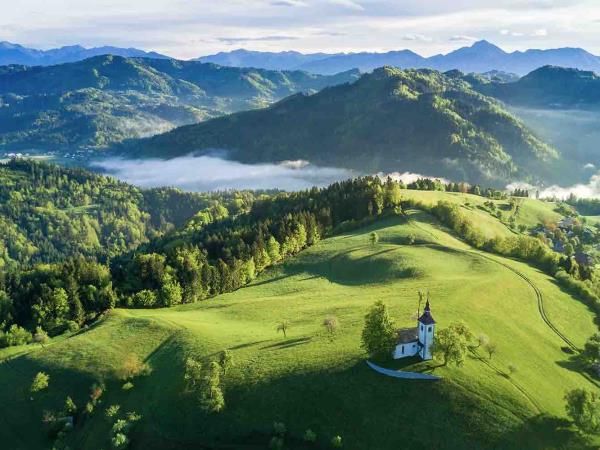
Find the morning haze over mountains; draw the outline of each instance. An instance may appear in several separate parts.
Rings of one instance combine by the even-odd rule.
[[[134,49],[65,47],[44,52],[6,43],[0,45],[0,60],[8,65],[0,66],[0,148],[9,151],[59,152],[86,159],[103,156],[172,159],[191,154],[209,156],[215,154],[243,164],[276,164],[290,160],[364,173],[407,171],[498,186],[513,182],[569,184],[588,181],[591,168],[600,167],[600,155],[595,151],[600,119],[596,101],[600,98],[600,58],[580,49],[532,50],[508,53],[484,40],[443,55],[425,58],[407,50],[384,53],[329,54],[269,53],[240,50],[184,61]]]

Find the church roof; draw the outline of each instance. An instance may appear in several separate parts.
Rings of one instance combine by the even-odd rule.
[[[401,344],[407,343],[414,342],[418,340],[418,328],[416,327],[414,328],[408,328],[400,329],[397,331],[398,335],[398,343]]]
[[[431,314],[429,300],[427,300],[425,308],[423,314],[419,317],[418,321],[423,324],[425,325],[429,325],[434,324],[436,323]]]

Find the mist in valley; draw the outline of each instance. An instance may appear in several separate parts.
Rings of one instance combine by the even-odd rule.
[[[293,191],[305,189],[315,186],[323,186],[358,175],[351,170],[340,168],[314,166],[305,161],[287,161],[275,164],[246,164],[214,156],[196,156],[189,155],[168,160],[158,159],[141,159],[107,158],[96,160],[91,163],[92,167],[126,182],[142,187],[152,187],[169,186],[191,191],[210,191],[232,189],[277,189]]]

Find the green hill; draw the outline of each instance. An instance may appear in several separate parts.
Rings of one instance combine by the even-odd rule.
[[[217,148],[229,150],[232,158],[246,162],[266,162],[303,159],[316,164],[348,167],[366,172],[402,170],[471,181],[499,184],[511,179],[530,180],[550,178],[558,158],[557,152],[539,140],[518,120],[492,99],[476,92],[465,81],[430,70],[404,70],[383,68],[362,76],[356,83],[328,88],[316,94],[291,96],[267,109],[240,113],[181,128],[136,143],[125,149],[134,155],[169,158],[190,152]]]
[[[330,76],[313,75],[298,71],[285,72],[256,69],[232,68],[197,62],[166,59],[132,58],[104,55],[73,63],[44,67],[8,66],[0,68],[0,146],[6,148],[65,148],[100,147],[129,138],[146,136],[165,131],[179,125],[193,123],[225,113],[264,106],[291,94],[304,91],[313,92],[326,86],[352,81],[358,77],[356,71]]]
[[[90,449],[107,448],[112,420],[104,416],[107,406],[121,404],[121,415],[133,410],[143,416],[131,435],[133,449],[212,448],[265,449],[273,433],[273,422],[283,422],[289,431],[287,449],[329,448],[330,437],[340,434],[347,449],[492,449],[592,449],[599,443],[580,439],[564,420],[563,394],[568,388],[593,386],[573,365],[572,356],[562,350],[566,344],[540,313],[540,301],[549,322],[579,348],[596,329],[591,312],[542,273],[522,263],[476,251],[460,241],[428,215],[411,209],[406,217],[392,217],[353,232],[326,239],[284,263],[266,271],[248,287],[196,304],[157,310],[114,310],[100,324],[69,338],[58,338],[49,345],[0,351],[1,402],[6,406],[0,431],[1,441],[11,449],[49,448],[41,419],[43,410],[59,410],[68,394],[81,407],[87,402],[90,384],[102,378],[108,388],[94,412],[65,439],[70,448]],[[375,300],[384,300],[398,326],[410,326],[417,306],[416,291],[430,289],[433,313],[440,328],[462,319],[475,333],[486,333],[499,349],[491,360],[479,349],[469,356],[462,368],[438,367],[432,372],[444,379],[435,383],[387,378],[367,368],[359,345],[364,313]],[[192,395],[184,393],[184,358],[192,356],[206,362],[222,349],[230,349],[236,363],[225,378],[225,410],[214,414],[201,413]],[[134,380],[132,390],[123,390],[117,374],[132,353],[148,364],[150,373]],[[50,375],[50,388],[31,397],[26,392],[34,375],[42,369]],[[323,319],[331,314],[339,318],[340,330],[332,337],[323,329]],[[300,438],[308,427],[318,434],[316,446],[303,444]],[[466,206],[473,196],[435,193]],[[286,337],[276,332],[276,324],[284,318],[292,323]],[[431,364],[409,361],[408,370],[426,370]],[[374,247],[367,242],[371,231],[377,231],[381,240]],[[23,350],[27,353],[9,360],[9,356]],[[508,365],[518,369],[510,376]]]

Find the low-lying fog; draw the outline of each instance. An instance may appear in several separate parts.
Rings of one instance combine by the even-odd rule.
[[[142,187],[152,187],[169,186],[191,191],[206,191],[236,189],[278,189],[291,191],[305,189],[315,186],[326,186],[337,181],[361,175],[356,172],[341,168],[315,166],[305,161],[288,161],[276,164],[246,164],[229,160],[216,156],[202,156],[196,157],[189,155],[168,160],[156,159],[143,159],[107,158],[94,161],[91,166],[126,182]],[[518,188],[528,188],[532,194],[538,190],[542,198],[548,197],[567,198],[571,193],[580,198],[600,198],[600,171],[590,177],[589,182],[566,187],[554,186],[540,188],[524,183],[513,183],[507,186],[507,190]],[[395,172],[390,174],[395,179],[408,183],[427,176],[408,172],[402,173]],[[593,166],[588,169],[593,173],[597,170]]]
[[[304,161],[290,161],[277,164],[246,164],[213,156],[202,156],[196,157],[189,155],[168,160],[156,159],[148,159],[136,160],[120,158],[108,158],[94,161],[90,165],[123,181],[142,187],[152,187],[169,186],[191,191],[205,191],[235,189],[267,189],[300,190],[316,186],[325,186],[337,181],[358,175],[347,169],[314,166]]]

